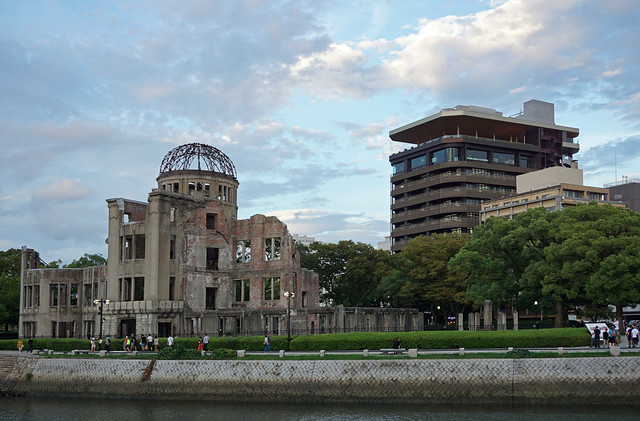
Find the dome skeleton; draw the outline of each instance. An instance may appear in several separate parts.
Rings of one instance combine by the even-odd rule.
[[[228,156],[218,149],[212,146],[200,143],[190,143],[175,148],[165,155],[160,167],[160,175],[171,171],[190,170],[196,169],[201,171],[203,167],[207,170],[230,176],[237,180],[237,175],[235,167],[233,163]],[[197,168],[192,168],[192,165],[197,165]]]

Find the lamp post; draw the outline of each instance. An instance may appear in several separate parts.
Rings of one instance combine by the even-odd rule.
[[[100,324],[99,338],[102,338],[103,322],[103,304],[107,304],[110,303],[110,299],[95,299],[93,304],[100,304],[99,310]]]
[[[285,290],[284,295],[287,299],[287,329],[288,343],[290,346],[290,339],[291,341],[290,335],[291,331],[290,326],[290,317],[291,299],[295,296],[294,292],[286,291]]]

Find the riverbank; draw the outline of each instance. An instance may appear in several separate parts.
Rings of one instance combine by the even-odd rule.
[[[30,396],[59,396],[227,401],[334,402],[401,402],[422,403],[455,402],[509,402],[541,403],[545,402],[590,403],[626,397],[635,399],[640,367],[640,357],[618,357],[535,359],[424,360],[420,359],[298,361],[258,360],[186,361],[40,358],[31,356],[1,356],[4,371],[0,370],[0,390],[2,394]]]

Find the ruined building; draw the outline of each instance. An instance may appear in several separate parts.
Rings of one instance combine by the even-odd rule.
[[[241,334],[286,333],[288,306],[292,333],[314,333],[357,330],[417,330],[423,325],[421,314],[409,309],[359,309],[319,307],[318,275],[301,267],[299,254],[285,224],[275,217],[255,215],[248,219],[237,219],[237,200],[238,184],[235,166],[227,156],[215,147],[194,143],[175,148],[166,155],[161,165],[157,188],[150,191],[147,203],[120,198],[108,199],[108,266],[79,269],[44,269],[39,267],[39,256],[34,250],[23,248],[21,284],[20,336],[80,337],[107,335],[122,337],[129,334],[147,334],[191,336],[207,332],[214,335]]]

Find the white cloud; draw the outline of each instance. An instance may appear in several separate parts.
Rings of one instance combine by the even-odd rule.
[[[87,196],[88,192],[89,192],[86,186],[76,180],[65,179],[61,181],[52,183],[49,185],[41,187],[33,194],[32,199],[38,202],[63,202],[81,199]]]

